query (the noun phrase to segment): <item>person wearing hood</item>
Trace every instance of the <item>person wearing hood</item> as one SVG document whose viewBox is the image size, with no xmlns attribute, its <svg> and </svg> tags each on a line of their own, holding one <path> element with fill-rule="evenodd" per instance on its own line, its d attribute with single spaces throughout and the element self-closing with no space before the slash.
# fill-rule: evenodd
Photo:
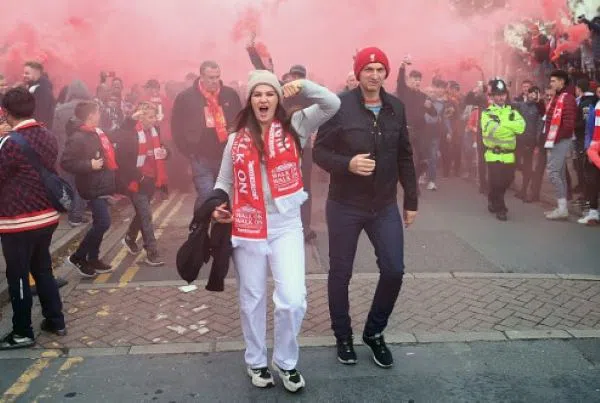
<svg viewBox="0 0 600 403">
<path fill-rule="evenodd" d="M 212 190 L 219 170 L 219 157 L 222 153 L 228 138 L 228 128 L 242 108 L 240 99 L 235 90 L 222 84 L 220 79 L 221 75 L 221 69 L 215 61 L 204 61 L 200 67 L 200 76 L 191 87 L 179 94 L 176 98 L 173 106 L 171 118 L 171 135 L 178 150 L 190 160 L 193 180 L 197 193 L 195 209 L 201 205 Z"/>
<path fill-rule="evenodd" d="M 74 118 L 67 123 L 67 129 L 69 137 L 61 162 L 62 168 L 75 176 L 76 187 L 81 196 L 89 201 L 93 219 L 91 227 L 73 255 L 69 256 L 67 261 L 78 270 L 83 277 L 94 277 L 99 274 L 112 272 L 112 268 L 99 259 L 100 246 L 104 235 L 110 227 L 111 223 L 109 203 L 107 198 L 116 192 L 115 181 L 115 172 L 117 168 L 114 148 L 107 136 L 98 128 L 101 114 L 99 105 L 92 101 L 82 101 L 76 105 Z"/>
<path fill-rule="evenodd" d="M 67 128 L 67 124 L 75 115 L 76 106 L 81 102 L 91 100 L 92 96 L 84 82 L 80 80 L 73 80 L 66 89 L 64 103 L 57 106 L 54 114 L 52 132 L 56 137 L 58 144 L 58 161 L 61 161 L 68 139 Z M 60 166 L 61 170 L 61 175 L 66 181 L 70 183 L 74 191 L 73 207 L 68 214 L 68 222 L 73 228 L 89 222 L 84 216 L 86 203 L 79 194 L 75 182 L 75 175 L 69 172 L 63 170 Z"/>
<path fill-rule="evenodd" d="M 55 105 L 55 99 L 53 93 L 53 86 L 44 70 L 43 65 L 34 61 L 29 61 L 24 64 L 23 78 L 28 89 L 34 96 L 36 105 L 34 115 L 35 120 L 49 128 L 53 128 L 53 121 Z"/>
</svg>

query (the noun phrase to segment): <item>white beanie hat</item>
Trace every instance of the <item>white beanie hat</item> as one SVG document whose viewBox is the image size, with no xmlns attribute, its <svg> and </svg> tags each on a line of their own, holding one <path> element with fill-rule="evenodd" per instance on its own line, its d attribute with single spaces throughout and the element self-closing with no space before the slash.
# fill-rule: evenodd
<svg viewBox="0 0 600 403">
<path fill-rule="evenodd" d="M 249 98 L 256 86 L 263 84 L 269 85 L 274 88 L 277 93 L 279 97 L 279 102 L 283 101 L 283 90 L 281 85 L 277 77 L 271 72 L 267 70 L 255 70 L 250 73 L 247 88 L 247 98 Z"/>
</svg>

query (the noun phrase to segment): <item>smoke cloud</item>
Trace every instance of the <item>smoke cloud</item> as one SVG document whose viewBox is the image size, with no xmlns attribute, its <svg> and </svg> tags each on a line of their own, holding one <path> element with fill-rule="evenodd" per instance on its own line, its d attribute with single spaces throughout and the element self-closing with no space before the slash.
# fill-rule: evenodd
<svg viewBox="0 0 600 403">
<path fill-rule="evenodd" d="M 22 61 L 34 58 L 45 63 L 52 79 L 60 84 L 79 76 L 94 85 L 100 71 L 114 71 L 130 85 L 150 78 L 182 80 L 187 72 L 197 72 L 201 61 L 212 58 L 222 64 L 224 81 L 245 80 L 251 66 L 245 47 L 250 32 L 256 32 L 258 40 L 266 44 L 274 60 L 276 73 L 281 75 L 293 64 L 304 64 L 319 81 L 335 87 L 343 82 L 352 65 L 352 56 L 359 47 L 377 45 L 387 52 L 393 62 L 391 80 L 395 79 L 397 67 L 404 56 L 410 53 L 415 67 L 429 74 L 438 68 L 457 79 L 466 77 L 480 79 L 472 61 L 480 63 L 488 76 L 492 74 L 492 41 L 505 24 L 529 18 L 561 21 L 569 14 L 565 0 L 545 0 L 538 2 L 512 0 L 507 7 L 482 15 L 462 16 L 450 7 L 448 0 L 431 0 L 415 1 L 381 0 L 374 2 L 351 0 L 345 2 L 312 0 L 176 0 L 159 2 L 107 0 L 102 2 L 86 0 L 23 0 L 4 2 L 0 18 L 0 70 L 13 79 L 20 77 Z"/>
</svg>

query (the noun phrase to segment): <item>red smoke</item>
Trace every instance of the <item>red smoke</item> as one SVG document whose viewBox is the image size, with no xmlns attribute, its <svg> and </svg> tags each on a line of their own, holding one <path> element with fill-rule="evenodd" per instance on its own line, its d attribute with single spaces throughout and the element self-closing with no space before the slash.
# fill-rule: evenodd
<svg viewBox="0 0 600 403">
<path fill-rule="evenodd" d="M 105 0 L 101 2 L 88 0 L 22 0 L 4 2 L 0 21 L 0 70 L 13 80 L 20 78 L 23 61 L 29 59 L 43 60 L 56 87 L 76 77 L 83 78 L 95 89 L 100 71 L 114 71 L 124 79 L 127 87 L 154 77 L 163 80 L 182 80 L 187 72 L 196 72 L 202 60 L 213 59 L 222 64 L 224 81 L 245 80 L 251 67 L 244 45 L 253 31 L 258 34 L 257 40 L 264 43 L 273 57 L 276 73 L 281 76 L 293 64 L 301 63 L 333 87 L 341 85 L 352 66 L 352 57 L 358 47 L 377 45 L 389 54 L 393 69 L 388 86 L 393 87 L 398 65 L 406 54 L 411 54 L 415 67 L 427 73 L 437 69 L 456 75 L 448 78 L 481 80 L 477 66 L 485 70 L 486 76 L 492 76 L 491 42 L 505 23 L 521 21 L 524 17 L 557 20 L 566 14 L 565 0 L 545 0 L 541 2 L 512 0 L 510 6 L 481 16 L 460 17 L 452 12 L 445 0 L 412 1 L 380 0 L 376 3 L 354 0 L 346 2 L 314 0 L 179 0 L 156 2 Z M 466 66 L 466 60 L 477 62 Z"/>
</svg>

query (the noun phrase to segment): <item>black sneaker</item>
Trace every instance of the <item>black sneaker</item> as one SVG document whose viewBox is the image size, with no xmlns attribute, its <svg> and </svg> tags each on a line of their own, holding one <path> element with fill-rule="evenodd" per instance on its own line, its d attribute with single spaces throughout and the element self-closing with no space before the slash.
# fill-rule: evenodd
<svg viewBox="0 0 600 403">
<path fill-rule="evenodd" d="M 157 250 L 148 250 L 147 249 L 145 262 L 149 265 L 154 267 L 163 266 L 165 263 L 161 258 Z"/>
<path fill-rule="evenodd" d="M 337 339 L 337 358 L 340 363 L 347 365 L 353 365 L 357 363 L 357 356 L 354 349 L 353 342 L 353 337 L 351 336 L 345 339 Z"/>
<path fill-rule="evenodd" d="M 123 245 L 125 245 L 127 249 L 130 254 L 135 255 L 139 254 L 141 250 L 136 241 L 130 237 L 129 236 L 125 236 L 125 237 L 122 241 Z"/>
<path fill-rule="evenodd" d="M 23 348 L 31 347 L 35 344 L 35 340 L 33 338 L 16 335 L 13 331 L 0 340 L 0 350 L 9 350 Z"/>
<path fill-rule="evenodd" d="M 110 265 L 106 264 L 100 260 L 98 259 L 88 260 L 88 265 L 95 270 L 95 272 L 99 274 L 110 273 L 114 270 Z"/>
<path fill-rule="evenodd" d="M 275 386 L 275 383 L 272 375 L 268 367 L 259 368 L 253 369 L 249 367 L 247 369 L 247 374 L 251 377 L 253 385 L 260 388 L 269 388 Z"/>
<path fill-rule="evenodd" d="M 305 381 L 303 377 L 300 372 L 295 369 L 289 370 L 284 370 L 280 368 L 272 361 L 272 366 L 276 369 L 284 385 L 285 389 L 290 392 L 295 393 L 299 391 L 305 387 Z"/>
<path fill-rule="evenodd" d="M 67 262 L 71 265 L 78 270 L 82 277 L 91 278 L 98 276 L 93 267 L 89 266 L 87 260 L 81 259 L 72 255 L 67 258 Z"/>
<path fill-rule="evenodd" d="M 66 336 L 67 332 L 66 327 L 59 329 L 47 319 L 44 319 L 41 324 L 41 330 L 50 333 L 54 334 L 58 336 Z"/>
<path fill-rule="evenodd" d="M 377 334 L 374 336 L 370 337 L 363 334 L 363 340 L 366 345 L 371 349 L 374 362 L 382 368 L 388 368 L 392 367 L 393 363 L 393 357 L 385 342 L 382 334 Z"/>
</svg>

